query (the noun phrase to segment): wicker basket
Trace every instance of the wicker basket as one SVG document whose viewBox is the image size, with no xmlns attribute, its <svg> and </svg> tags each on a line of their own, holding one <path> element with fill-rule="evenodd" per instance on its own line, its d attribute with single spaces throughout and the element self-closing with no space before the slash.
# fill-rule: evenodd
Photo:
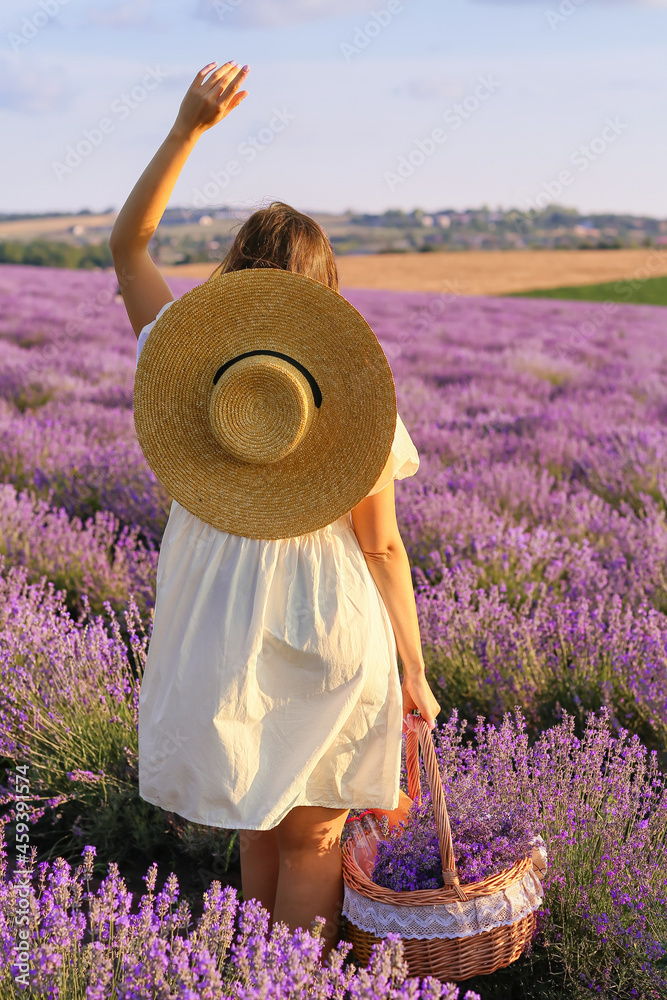
<svg viewBox="0 0 667 1000">
<path fill-rule="evenodd" d="M 533 858 L 527 857 L 509 868 L 478 882 L 461 885 L 456 873 L 451 830 L 440 776 L 430 731 L 424 719 L 416 716 L 416 731 L 408 731 L 406 752 L 409 792 L 412 799 L 421 802 L 419 774 L 419 743 L 431 792 L 439 839 L 444 885 L 444 889 L 398 892 L 376 885 L 355 859 L 353 844 L 349 839 L 343 846 L 343 869 L 346 898 L 345 907 L 349 912 L 351 900 L 368 903 L 372 922 L 377 911 L 396 915 L 396 920 L 403 926 L 406 914 L 424 915 L 425 921 L 457 921 L 459 913 L 483 911 L 487 903 L 492 913 L 495 902 L 518 898 L 525 885 L 535 883 L 533 892 L 521 897 L 521 906 L 505 912 L 519 912 L 519 918 L 479 933 L 468 933 L 464 936 L 419 937 L 401 934 L 410 976 L 433 976 L 445 981 L 461 981 L 473 976 L 490 973 L 507 966 L 520 957 L 532 937 L 535 926 L 535 911 L 542 898 L 541 882 L 533 870 Z M 345 933 L 360 961 L 366 963 L 370 957 L 371 949 L 384 935 L 376 924 L 375 933 L 356 925 L 348 914 Z"/>
</svg>

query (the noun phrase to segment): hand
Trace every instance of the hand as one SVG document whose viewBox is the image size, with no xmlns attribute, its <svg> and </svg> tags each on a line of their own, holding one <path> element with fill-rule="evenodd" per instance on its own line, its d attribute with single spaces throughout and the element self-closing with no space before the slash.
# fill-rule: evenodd
<svg viewBox="0 0 667 1000">
<path fill-rule="evenodd" d="M 232 61 L 228 61 L 205 79 L 207 75 L 217 64 L 214 62 L 207 65 L 197 74 L 184 97 L 172 130 L 187 137 L 200 134 L 219 122 L 241 103 L 248 92 L 238 90 L 249 70 L 235 65 Z"/>
<path fill-rule="evenodd" d="M 403 708 L 403 718 L 402 733 L 406 733 L 408 729 L 405 722 L 405 718 L 413 709 L 417 708 L 432 730 L 435 725 L 435 718 L 441 711 L 440 707 L 427 682 L 425 673 L 409 674 L 405 673 L 402 686 Z"/>
</svg>

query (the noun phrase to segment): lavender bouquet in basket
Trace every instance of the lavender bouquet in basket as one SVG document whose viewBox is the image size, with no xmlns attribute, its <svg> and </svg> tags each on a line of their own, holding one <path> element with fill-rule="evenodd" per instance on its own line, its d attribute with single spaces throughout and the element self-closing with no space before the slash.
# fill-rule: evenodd
<svg viewBox="0 0 667 1000">
<path fill-rule="evenodd" d="M 509 867 L 532 853 L 536 830 L 524 804 L 514 795 L 508 795 L 483 778 L 473 760 L 459 761 L 459 767 L 449 773 L 440 760 L 444 780 L 457 870 L 461 882 L 477 882 Z M 405 820 L 393 829 L 388 837 L 378 843 L 372 877 L 374 883 L 399 892 L 408 892 L 420 889 L 441 889 L 443 885 L 440 849 L 430 793 L 426 782 L 422 782 L 422 804 L 414 803 Z"/>
<path fill-rule="evenodd" d="M 481 810 L 475 798 L 461 801 L 456 795 L 450 800 L 449 815 L 457 870 L 462 883 L 478 881 L 509 867 L 531 854 L 534 832 L 525 810 L 518 806 L 504 807 L 501 801 L 488 801 Z M 408 891 L 443 888 L 439 842 L 430 794 L 424 789 L 421 806 L 414 803 L 405 821 L 394 828 L 387 839 L 379 841 L 372 876 L 374 883 L 396 891 Z"/>
</svg>

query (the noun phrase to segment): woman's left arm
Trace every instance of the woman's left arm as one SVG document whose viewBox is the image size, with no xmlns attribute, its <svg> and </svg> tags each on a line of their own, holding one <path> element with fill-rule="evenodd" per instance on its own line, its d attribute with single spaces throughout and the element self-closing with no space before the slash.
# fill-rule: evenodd
<svg viewBox="0 0 667 1000">
<path fill-rule="evenodd" d="M 198 73 L 184 97 L 175 122 L 168 135 L 135 185 L 115 221 L 109 240 L 109 244 L 122 295 L 131 324 L 137 337 L 145 325 L 154 319 L 161 308 L 174 297 L 167 283 L 148 252 L 148 247 L 166 207 L 181 170 L 200 136 L 241 103 L 248 91 L 237 91 L 248 72 L 247 67 L 240 68 L 229 61 L 206 78 L 216 64 L 209 64 Z"/>
</svg>

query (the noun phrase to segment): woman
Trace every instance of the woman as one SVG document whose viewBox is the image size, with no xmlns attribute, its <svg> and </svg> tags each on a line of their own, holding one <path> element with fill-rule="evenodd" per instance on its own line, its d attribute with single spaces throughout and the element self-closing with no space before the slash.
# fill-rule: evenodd
<svg viewBox="0 0 667 1000">
<path fill-rule="evenodd" d="M 396 522 L 393 479 L 415 474 L 420 460 L 399 417 L 390 459 L 375 487 L 354 509 L 332 525 L 295 539 L 259 540 L 235 536 L 209 526 L 173 501 L 160 553 L 154 626 L 142 687 L 140 709 L 140 793 L 145 798 L 197 822 L 240 829 L 243 898 L 256 898 L 269 910 L 272 920 L 307 929 L 316 915 L 326 919 L 324 955 L 335 945 L 343 893 L 339 838 L 350 807 L 397 807 L 401 717 L 417 708 L 432 727 L 439 708 L 426 680 L 409 562 Z M 156 745 L 158 726 L 154 704 L 168 705 L 168 724 L 176 729 L 186 700 L 201 713 L 203 696 L 185 685 L 176 690 L 176 660 L 188 664 L 199 655 L 187 636 L 208 627 L 211 639 L 206 647 L 221 691 L 214 711 L 231 714 L 244 670 L 252 670 L 253 635 L 235 667 L 216 654 L 245 610 L 239 601 L 253 601 L 253 613 L 269 614 L 277 589 L 290 593 L 288 573 L 315 580 L 321 568 L 334 590 L 353 588 L 357 611 L 351 621 L 327 620 L 327 629 L 346 630 L 364 665 L 357 678 L 346 678 L 357 694 L 314 720 L 253 778 L 263 792 L 253 799 L 240 780 L 223 733 L 215 745 L 209 732 L 205 759 L 196 758 L 200 728 L 180 734 L 185 748 L 175 746 L 167 761 L 152 771 L 147 747 Z M 116 220 L 109 243 L 128 315 L 141 350 L 154 324 L 175 299 L 147 250 L 183 165 L 200 136 L 239 105 L 248 93 L 239 89 L 249 69 L 229 62 L 204 66 L 188 88 L 171 131 L 133 189 Z M 268 266 L 298 272 L 338 290 L 335 260 L 327 237 L 315 221 L 279 201 L 253 214 L 241 228 L 219 272 Z M 272 667 L 288 687 L 303 650 L 286 635 L 281 637 L 283 650 L 292 641 L 287 659 L 275 657 Z M 318 601 L 315 596 L 282 613 L 314 630 Z M 258 563 L 279 582 L 271 589 L 264 574 L 250 597 L 229 580 L 246 579 Z M 209 608 L 209 620 L 175 633 L 175 619 L 192 624 L 188 593 L 193 595 L 192 609 Z M 304 776 L 297 794 L 282 783 L 288 757 L 290 772 Z M 277 733 L 286 728 L 279 704 L 267 710 Z M 354 749 L 347 767 L 341 767 L 341 733 Z M 322 643 L 315 658 L 324 673 L 332 666 Z M 317 749 L 317 725 L 327 727 L 326 749 Z M 216 799 L 215 809 L 199 807 L 203 794 Z M 204 583 L 196 558 L 205 558 L 208 582 Z M 222 607 L 231 626 L 226 634 L 219 618 Z M 396 652 L 403 662 L 403 682 L 398 679 Z M 301 758 L 291 760 L 295 743 Z"/>
</svg>

